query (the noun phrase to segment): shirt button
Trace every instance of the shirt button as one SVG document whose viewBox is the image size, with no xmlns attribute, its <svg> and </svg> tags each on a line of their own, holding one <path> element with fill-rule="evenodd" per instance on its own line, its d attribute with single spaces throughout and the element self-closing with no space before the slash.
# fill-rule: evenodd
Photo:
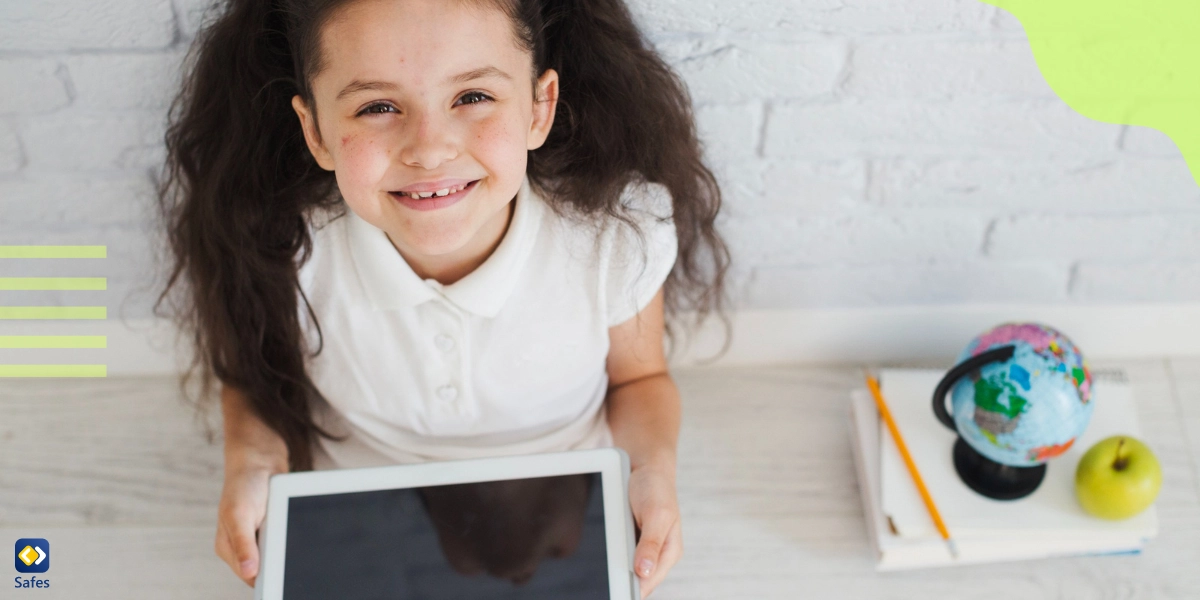
<svg viewBox="0 0 1200 600">
<path fill-rule="evenodd" d="M 445 385 L 438 388 L 437 393 L 441 399 L 448 402 L 456 399 L 458 394 L 457 387 L 450 385 Z"/>
<path fill-rule="evenodd" d="M 435 337 L 435 343 L 439 349 L 447 353 L 455 347 L 455 341 L 448 335 L 444 334 L 440 334 Z"/>
</svg>

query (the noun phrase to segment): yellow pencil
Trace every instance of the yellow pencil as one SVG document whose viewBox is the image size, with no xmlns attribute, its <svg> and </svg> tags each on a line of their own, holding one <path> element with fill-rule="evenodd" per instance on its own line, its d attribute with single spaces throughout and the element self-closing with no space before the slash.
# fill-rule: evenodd
<svg viewBox="0 0 1200 600">
<path fill-rule="evenodd" d="M 866 381 L 874 397 L 878 409 L 896 444 L 908 470 L 912 477 L 939 533 L 946 543 L 953 557 L 958 558 L 958 549 L 942 519 L 938 510 L 911 456 L 879 388 L 877 381 L 869 373 L 865 373 Z"/>
</svg>

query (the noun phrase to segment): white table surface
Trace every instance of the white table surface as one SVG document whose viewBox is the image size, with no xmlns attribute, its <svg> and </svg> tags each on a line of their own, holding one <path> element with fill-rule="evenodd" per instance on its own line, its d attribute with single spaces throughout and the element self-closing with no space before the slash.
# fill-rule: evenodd
<svg viewBox="0 0 1200 600">
<path fill-rule="evenodd" d="M 675 371 L 684 400 L 684 424 L 680 443 L 679 488 L 684 524 L 685 556 L 653 597 L 657 600 L 709 598 L 961 598 L 1200 599 L 1200 358 L 1104 362 L 1095 366 L 1125 368 L 1132 378 L 1144 436 L 1164 464 L 1164 485 L 1158 501 L 1161 531 L 1141 556 L 1072 558 L 882 574 L 874 572 L 852 460 L 847 419 L 848 391 L 862 383 L 858 367 L 772 366 Z M 222 473 L 220 439 L 207 440 L 172 379 L 107 379 L 89 380 L 7 380 L 0 387 L 0 541 L 26 537 L 45 537 L 52 543 L 52 589 L 18 590 L 0 584 L 0 598 L 143 599 L 247 599 L 252 591 L 229 571 L 212 550 Z"/>
</svg>

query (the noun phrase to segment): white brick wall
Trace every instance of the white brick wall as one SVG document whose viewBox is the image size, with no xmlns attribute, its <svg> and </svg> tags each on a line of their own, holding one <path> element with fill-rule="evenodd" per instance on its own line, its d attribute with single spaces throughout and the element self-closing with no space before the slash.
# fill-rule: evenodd
<svg viewBox="0 0 1200 600">
<path fill-rule="evenodd" d="M 170 0 L 39 0 L 35 1 L 9 1 L 0 6 L 0 49 L 8 51 L 59 52 L 66 50 L 146 49 L 160 49 L 169 44 L 178 37 L 175 13 Z"/>
<path fill-rule="evenodd" d="M 68 105 L 71 101 L 65 86 L 65 71 L 58 60 L 44 58 L 15 57 L 11 58 L 0 58 L 0 79 L 5 85 L 5 92 L 0 97 L 0 113 L 13 113 L 36 114 L 56 111 Z"/>
<path fill-rule="evenodd" d="M 705 150 L 727 194 L 721 225 L 735 253 L 734 297 L 744 309 L 970 303 L 1200 301 L 1200 191 L 1171 140 L 1155 130 L 1101 123 L 1079 116 L 1057 99 L 1037 69 L 1019 22 L 1003 11 L 976 0 L 627 0 L 654 43 L 690 86 Z M 151 174 L 161 161 L 165 109 L 178 82 L 178 66 L 210 0 L 44 0 L 0 4 L 0 243 L 105 243 L 111 248 L 105 266 L 57 264 L 64 274 L 97 273 L 110 276 L 109 307 L 126 317 L 148 317 L 156 261 L 146 226 L 152 198 Z M 36 274 L 50 267 L 11 260 L 4 273 Z M 47 292 L 37 302 L 76 301 Z"/>
</svg>

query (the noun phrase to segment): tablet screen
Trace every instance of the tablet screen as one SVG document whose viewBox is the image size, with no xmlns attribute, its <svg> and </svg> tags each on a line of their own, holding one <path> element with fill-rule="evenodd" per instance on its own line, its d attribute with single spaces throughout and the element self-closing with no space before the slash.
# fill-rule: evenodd
<svg viewBox="0 0 1200 600">
<path fill-rule="evenodd" d="M 590 473 L 475 483 L 297 497 L 289 499 L 283 590 L 283 600 L 350 598 L 367 600 L 530 599 L 603 600 L 610 599 L 600 473 Z"/>
</svg>

